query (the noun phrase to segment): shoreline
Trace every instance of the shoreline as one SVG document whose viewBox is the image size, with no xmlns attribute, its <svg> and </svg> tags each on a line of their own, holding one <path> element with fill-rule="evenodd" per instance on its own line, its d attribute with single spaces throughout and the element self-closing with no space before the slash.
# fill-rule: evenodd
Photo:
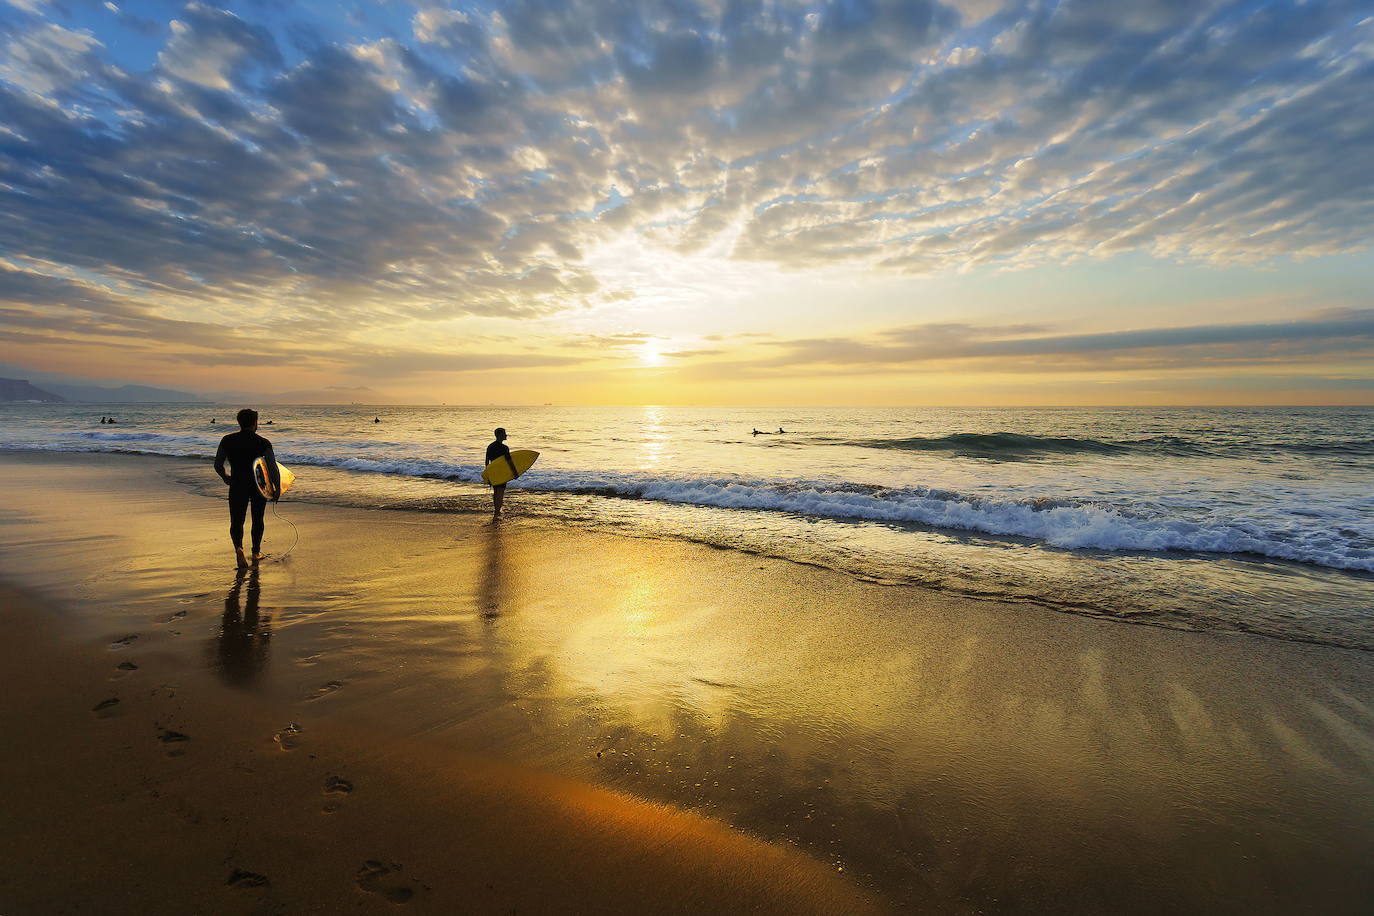
<svg viewBox="0 0 1374 916">
<path fill-rule="evenodd" d="M 296 555 L 240 582 L 231 570 L 223 503 L 173 487 L 141 488 L 145 456 L 47 455 L 4 464 L 0 573 L 67 609 L 23 630 L 30 649 L 56 652 L 64 642 L 87 661 L 49 662 L 46 681 L 11 659 L 4 688 L 38 698 L 28 734 L 40 736 L 46 713 L 69 744 L 83 727 L 121 728 L 130 756 L 110 777 L 125 791 L 195 757 L 219 732 L 226 760 L 299 761 L 354 747 L 340 759 L 360 768 L 377 763 L 355 750 L 369 741 L 440 761 L 439 772 L 529 772 L 559 800 L 602 792 L 687 816 L 700 874 L 716 875 L 732 859 L 780 855 L 816 883 L 777 911 L 804 911 L 828 892 L 857 903 L 950 910 L 1147 911 L 1151 906 L 1272 912 L 1320 902 L 1328 912 L 1356 912 L 1374 887 L 1358 865 L 1374 848 L 1374 662 L 1367 653 L 1267 639 L 1149 627 L 851 579 L 847 574 L 688 543 L 620 537 L 511 518 L 492 529 L 473 514 L 399 513 L 295 503 L 290 511 L 303 536 Z M 366 781 L 393 799 L 448 809 L 441 780 L 425 804 L 405 768 L 376 767 Z M 341 813 L 323 814 L 322 772 L 309 801 L 275 837 L 289 845 Z M 170 758 L 151 721 L 192 736 L 182 757 Z M 169 817 L 160 800 L 128 796 L 122 816 Z M 338 900 L 376 897 L 343 880 Z M 294 886 L 247 862 L 242 869 L 272 877 L 272 894 Z M 45 769 L 35 764 L 7 786 L 30 785 Z M 393 856 L 411 870 L 425 853 L 375 852 Z M 640 876 L 652 884 L 667 865 L 654 859 Z M 68 837 L 94 870 L 101 856 Z M 63 744 L 30 737 L 23 753 Z M 255 823 L 267 801 L 257 799 L 242 816 Z M 229 800 L 197 807 L 232 816 Z M 358 821 L 386 820 L 381 802 Z M 260 622 L 245 626 L 251 591 Z M 96 713 L 90 707 L 116 694 L 120 702 Z M 141 667 L 121 676 L 114 666 L 128 659 Z M 206 788 L 181 794 L 192 808 Z M 111 694 L 86 700 L 92 682 Z"/>
<path fill-rule="evenodd" d="M 823 570 L 864 584 L 929 593 L 955 601 L 983 602 L 1131 625 L 1224 637 L 1247 637 L 1374 654 L 1374 635 L 1362 641 L 1343 631 L 1327 634 L 1295 629 L 1275 631 L 1236 615 L 1183 617 L 1168 609 L 1129 607 L 1115 611 L 1105 605 L 1032 593 L 1001 593 L 949 583 L 895 578 L 821 559 L 811 559 L 758 544 L 726 543 L 683 530 L 658 531 L 631 523 L 620 525 L 565 518 L 546 508 L 545 501 L 567 495 L 554 491 L 517 491 L 514 516 L 522 523 L 552 531 L 577 530 L 597 538 L 606 535 L 655 541 L 667 540 Z M 447 517 L 486 520 L 491 500 L 485 487 L 473 483 L 308 464 L 307 485 L 295 488 L 283 505 L 311 505 L 351 510 L 422 513 Z M 220 481 L 202 472 L 210 457 L 189 457 L 139 451 L 12 449 L 0 450 L 0 461 L 60 462 L 64 456 L 148 460 L 171 469 L 166 476 L 198 496 L 220 499 Z M 1253 554 L 1222 555 L 1184 551 L 1121 551 L 1108 552 L 1112 560 L 1211 564 L 1228 559 L 1265 563 L 1287 576 L 1340 575 L 1355 581 L 1374 583 L 1374 574 L 1351 570 L 1337 570 Z M 450 494 L 439 498 L 432 494 L 379 502 L 362 488 L 349 489 L 349 480 L 375 477 L 411 484 L 443 486 Z M 328 484 L 343 483 L 346 494 L 310 492 L 311 483 L 323 474 Z M 1050 552 L 1072 558 L 1097 553 L 1089 549 L 1050 548 Z M 978 533 L 955 529 L 943 533 L 960 538 L 978 538 Z M 619 496 L 599 497 L 615 502 Z M 1021 546 L 1037 547 L 1033 540 Z"/>
</svg>

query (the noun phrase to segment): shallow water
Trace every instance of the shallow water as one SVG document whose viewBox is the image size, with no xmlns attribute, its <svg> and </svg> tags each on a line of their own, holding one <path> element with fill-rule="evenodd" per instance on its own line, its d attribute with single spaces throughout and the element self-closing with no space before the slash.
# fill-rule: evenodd
<svg viewBox="0 0 1374 916">
<path fill-rule="evenodd" d="M 281 461 L 306 468 L 292 498 L 356 505 L 448 511 L 481 509 L 480 457 L 494 425 L 509 427 L 512 447 L 539 449 L 540 462 L 514 486 L 512 507 L 592 527 L 687 539 L 826 566 L 878 581 L 918 583 L 963 593 L 1030 600 L 1070 611 L 1184 628 L 1242 631 L 1351 647 L 1374 648 L 1374 408 L 1131 408 L 1031 409 L 823 408 L 455 408 L 279 407 L 263 413 Z M 0 447 L 133 452 L 208 458 L 232 422 L 232 409 L 199 405 L 6 405 L 0 408 Z M 94 422 L 103 412 L 118 416 L 117 427 Z"/>
</svg>

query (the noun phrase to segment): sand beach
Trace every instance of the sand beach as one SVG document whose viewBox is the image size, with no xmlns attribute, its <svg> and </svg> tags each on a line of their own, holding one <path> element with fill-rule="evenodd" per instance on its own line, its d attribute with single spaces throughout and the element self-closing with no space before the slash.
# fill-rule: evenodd
<svg viewBox="0 0 1374 916">
<path fill-rule="evenodd" d="M 1366 652 L 1254 636 L 1170 630 L 862 581 L 831 570 L 670 539 L 622 537 L 522 518 L 518 508 L 496 526 L 479 513 L 368 510 L 289 500 L 279 508 L 301 532 L 290 558 L 236 572 L 207 463 L 147 456 L 11 452 L 0 455 L 0 572 L 6 634 L 0 666 L 0 810 L 0 913 L 519 912 L 1366 912 L 1374 887 L 1374 657 Z M 292 532 L 269 513 L 267 550 L 281 553 Z"/>
</svg>

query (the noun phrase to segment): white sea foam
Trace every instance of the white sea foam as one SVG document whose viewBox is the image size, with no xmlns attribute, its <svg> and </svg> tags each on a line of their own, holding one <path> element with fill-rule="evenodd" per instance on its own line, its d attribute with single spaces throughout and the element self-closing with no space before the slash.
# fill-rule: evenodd
<svg viewBox="0 0 1374 916">
<path fill-rule="evenodd" d="M 530 489 L 595 493 L 666 502 L 727 508 L 782 511 L 806 516 L 919 524 L 933 527 L 1033 539 L 1054 547 L 1119 551 L 1188 551 L 1253 554 L 1349 570 L 1374 571 L 1374 530 L 1367 521 L 1349 518 L 1344 533 L 1334 530 L 1329 519 L 1307 526 L 1296 516 L 1286 524 L 1244 517 L 1191 520 L 1091 503 L 1066 503 L 1053 499 L 1022 500 L 981 498 L 928 488 L 886 489 L 816 481 L 750 482 L 728 479 L 644 479 L 625 476 L 530 473 L 524 484 Z"/>
</svg>

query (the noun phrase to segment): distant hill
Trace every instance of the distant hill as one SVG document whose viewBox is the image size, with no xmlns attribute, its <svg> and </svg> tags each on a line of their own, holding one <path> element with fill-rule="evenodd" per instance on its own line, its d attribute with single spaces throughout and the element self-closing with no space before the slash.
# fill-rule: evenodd
<svg viewBox="0 0 1374 916">
<path fill-rule="evenodd" d="M 233 392 L 217 392 L 212 395 L 217 402 L 229 404 L 319 405 L 363 405 L 372 406 L 429 404 L 436 403 L 433 399 L 410 396 L 400 397 L 366 387 L 351 387 L 332 386 L 322 388 L 287 391 L 274 394 Z"/>
<path fill-rule="evenodd" d="M 36 387 L 26 380 L 0 378 L 0 402 L 32 401 L 54 403 L 63 402 L 67 399 L 58 394 Z"/>
<path fill-rule="evenodd" d="M 50 382 L 46 382 L 47 387 L 69 401 L 103 403 L 152 402 L 205 402 L 206 398 L 200 395 L 183 391 L 128 384 L 117 387 L 107 387 L 96 385 Z"/>
</svg>

